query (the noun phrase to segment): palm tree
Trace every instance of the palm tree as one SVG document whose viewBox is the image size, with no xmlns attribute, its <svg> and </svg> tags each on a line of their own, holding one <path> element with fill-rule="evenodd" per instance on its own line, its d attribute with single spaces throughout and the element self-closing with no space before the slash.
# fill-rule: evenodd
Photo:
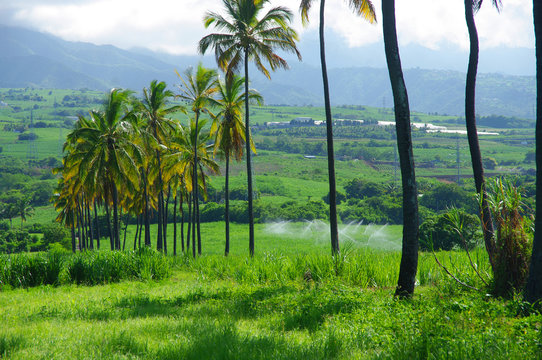
<svg viewBox="0 0 542 360">
<path fill-rule="evenodd" d="M 23 225 L 24 221 L 26 221 L 28 216 L 32 216 L 34 209 L 31 204 L 31 197 L 27 196 L 26 196 L 21 199 L 19 199 L 15 205 L 17 212 L 21 219 L 21 230 L 23 229 Z"/>
<path fill-rule="evenodd" d="M 475 115 L 475 87 L 477 72 L 479 48 L 479 42 L 474 17 L 474 13 L 479 10 L 483 0 L 464 0 L 466 24 L 468 29 L 470 44 L 470 50 L 468 68 L 466 80 L 465 101 L 465 114 L 467 133 L 476 190 L 481 197 L 482 228 L 484 236 L 484 241 L 492 269 L 494 269 L 495 245 L 493 221 L 488 203 L 481 152 L 478 139 Z M 494 6 L 499 9 L 501 4 L 500 0 L 492 0 Z"/>
<path fill-rule="evenodd" d="M 153 80 L 148 88 L 143 88 L 143 99 L 137 105 L 137 110 L 142 113 L 147 122 L 146 126 L 147 130 L 154 138 L 157 145 L 154 152 L 157 164 L 158 176 L 158 181 L 157 185 L 158 191 L 158 220 L 157 243 L 157 250 L 163 250 L 165 243 L 165 230 L 164 211 L 168 211 L 164 207 L 164 197 L 161 158 L 161 147 L 167 143 L 168 136 L 173 126 L 172 120 L 167 118 L 167 116 L 182 109 L 180 106 L 168 106 L 168 101 L 174 97 L 174 93 L 170 90 L 166 90 L 166 83 Z"/>
<path fill-rule="evenodd" d="M 133 142 L 130 134 L 133 130 L 130 123 L 126 119 L 130 113 L 128 109 L 131 92 L 127 90 L 113 89 L 108 95 L 102 111 L 91 110 L 89 120 L 83 119 L 82 125 L 74 130 L 69 136 L 76 139 L 75 149 L 70 155 L 71 160 L 78 164 L 78 174 L 84 187 L 90 189 L 95 188 L 100 191 L 105 203 L 106 212 L 109 212 L 109 205 L 113 206 L 113 228 L 112 232 L 113 248 L 120 249 L 118 207 L 119 209 L 119 190 L 134 192 L 138 185 L 139 175 L 137 163 L 141 162 L 142 152 L 139 146 Z"/>
<path fill-rule="evenodd" d="M 395 0 L 383 0 L 382 4 L 384 44 L 389 74 L 394 100 L 397 141 L 402 180 L 403 198 L 403 229 L 402 252 L 399 277 L 395 295 L 402 297 L 408 297 L 413 294 L 418 260 L 418 236 L 419 228 L 417 190 L 411 136 L 410 115 L 407 91 L 404 81 L 398 48 L 395 18 Z"/>
<path fill-rule="evenodd" d="M 178 72 L 177 75 L 182 80 L 181 93 L 177 96 L 190 104 L 195 116 L 195 128 L 199 130 L 199 119 L 202 112 L 207 112 L 207 106 L 212 98 L 213 94 L 217 91 L 216 85 L 217 79 L 217 74 L 215 70 L 205 68 L 200 62 L 195 72 L 190 68 L 185 71 L 185 79 Z M 194 187 L 194 197 L 193 195 L 195 221 L 191 223 L 193 227 L 192 236 L 196 236 L 196 224 L 197 226 L 198 251 L 201 255 L 201 238 L 199 216 L 199 207 L 198 186 Z M 193 178 L 193 183 L 198 183 L 197 175 L 198 161 L 198 138 L 196 135 L 192 153 L 194 157 Z"/>
<path fill-rule="evenodd" d="M 254 256 L 254 225 L 253 202 L 253 185 L 250 146 L 249 95 L 249 75 L 248 66 L 249 60 L 253 60 L 258 70 L 270 79 L 270 73 L 263 63 L 266 62 L 272 71 L 281 68 L 288 68 L 287 62 L 273 51 L 277 49 L 296 54 L 300 60 L 301 56 L 296 46 L 297 33 L 288 25 L 292 18 L 292 12 L 284 7 L 273 7 L 260 18 L 260 14 L 269 0 L 223 0 L 223 5 L 227 14 L 227 18 L 215 12 L 207 12 L 204 18 L 204 24 L 206 28 L 212 25 L 219 30 L 224 30 L 224 33 L 212 33 L 202 38 L 199 43 L 199 52 L 204 54 L 210 47 L 214 48 L 217 65 L 230 76 L 239 70 L 244 63 L 245 89 L 245 130 L 247 166 L 248 204 L 249 226 L 249 255 Z"/>
<path fill-rule="evenodd" d="M 244 78 L 236 75 L 226 77 L 225 81 L 219 81 L 218 86 L 218 99 L 212 101 L 213 105 L 219 108 L 219 112 L 214 116 L 218 123 L 217 127 L 214 151 L 220 150 L 225 158 L 225 235 L 225 257 L 229 254 L 230 241 L 229 220 L 229 166 L 230 158 L 232 154 L 239 163 L 242 157 L 246 134 L 245 127 L 242 121 L 242 111 L 245 101 L 245 95 L 242 91 L 244 82 Z M 249 96 L 250 101 L 261 103 L 263 99 L 258 93 L 252 90 Z M 252 142 L 250 145 L 254 152 L 254 145 Z"/>
<path fill-rule="evenodd" d="M 332 254 L 334 255 L 339 252 L 339 245 L 337 221 L 336 196 L 336 187 L 333 140 L 332 119 L 327 72 L 327 67 L 325 57 L 324 26 L 324 18 L 325 0 L 320 0 L 320 22 L 319 26 L 320 56 L 323 84 L 326 119 L 327 137 L 328 170 L 329 182 L 330 227 Z M 363 17 L 371 23 L 376 22 L 376 17 L 373 5 L 370 0 L 350 0 L 349 3 L 355 13 Z M 303 23 L 307 24 L 309 20 L 308 15 L 309 10 L 312 6 L 313 0 L 301 0 L 300 9 Z"/>
<path fill-rule="evenodd" d="M 194 196 L 196 188 L 200 188 L 206 197 L 206 175 L 204 170 L 214 173 L 218 173 L 219 167 L 217 163 L 212 159 L 211 152 L 214 145 L 207 144 L 211 138 L 210 131 L 201 131 L 205 124 L 205 120 L 199 122 L 197 129 L 194 118 L 190 120 L 190 126 L 180 126 L 173 135 L 170 144 L 172 152 L 164 156 L 164 178 L 167 183 L 176 176 L 186 186 L 186 191 Z M 196 157 L 193 153 L 195 143 L 197 143 L 197 167 L 198 175 L 194 178 L 195 162 Z M 192 237 L 192 246 L 193 256 L 196 257 L 196 248 L 195 237 Z"/>
<path fill-rule="evenodd" d="M 533 7 L 536 53 L 536 73 L 537 97 L 536 145 L 536 203 L 535 230 L 530 268 L 525 291 L 525 300 L 533 304 L 542 302 L 542 4 L 537 0 L 533 0 Z"/>
</svg>

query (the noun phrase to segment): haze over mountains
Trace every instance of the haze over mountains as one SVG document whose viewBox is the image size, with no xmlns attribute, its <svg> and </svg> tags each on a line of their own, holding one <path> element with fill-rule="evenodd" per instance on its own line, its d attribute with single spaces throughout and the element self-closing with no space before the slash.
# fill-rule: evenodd
<svg viewBox="0 0 542 360">
<path fill-rule="evenodd" d="M 104 90 L 114 87 L 124 87 L 139 91 L 153 79 L 164 80 L 171 86 L 179 82 L 174 70 L 182 71 L 202 60 L 206 66 L 215 67 L 214 57 L 180 56 L 156 53 L 143 49 L 123 50 L 110 45 L 100 46 L 88 43 L 69 42 L 53 36 L 25 29 L 0 25 L 0 87 L 86 88 Z M 463 115 L 464 82 L 467 53 L 454 49 L 432 50 L 416 46 L 406 46 L 400 49 L 405 70 L 405 76 L 412 110 L 454 115 Z M 494 114 L 534 119 L 535 90 L 534 67 L 534 49 L 501 49 L 481 50 L 480 57 L 480 71 L 477 84 L 477 113 L 484 115 Z M 382 45 L 378 44 L 350 50 L 339 37 L 331 33 L 327 39 L 327 51 L 332 103 L 336 105 L 346 104 L 392 107 L 393 103 Z M 304 39 L 300 46 L 304 61 L 300 63 L 291 58 L 291 70 L 273 73 L 271 82 L 255 71 L 251 72 L 251 86 L 261 92 L 267 104 L 306 105 L 322 105 L 321 76 L 319 67 L 318 40 L 315 34 Z"/>
</svg>

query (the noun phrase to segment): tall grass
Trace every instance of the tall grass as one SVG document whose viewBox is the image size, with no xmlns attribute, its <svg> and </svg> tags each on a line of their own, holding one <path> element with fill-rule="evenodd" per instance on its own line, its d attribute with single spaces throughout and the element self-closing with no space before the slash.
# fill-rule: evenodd
<svg viewBox="0 0 542 360">
<path fill-rule="evenodd" d="M 339 258 L 332 257 L 328 254 L 319 253 L 313 254 L 285 255 L 269 252 L 253 258 L 233 256 L 226 257 L 217 255 L 209 255 L 194 259 L 189 256 L 182 256 L 174 259 L 176 266 L 182 270 L 196 272 L 202 279 L 225 280 L 233 280 L 240 283 L 255 284 L 280 284 L 292 281 L 301 281 L 319 283 L 334 282 L 338 281 L 346 285 L 357 286 L 366 288 L 391 287 L 396 285 L 399 269 L 400 253 L 368 248 L 356 248 L 347 252 L 343 251 Z M 480 286 L 474 270 L 470 266 L 466 253 L 459 251 L 445 251 L 437 253 L 439 260 L 468 283 Z M 447 284 L 449 280 L 447 276 L 434 260 L 432 254 L 426 253 L 420 253 L 420 257 L 417 277 L 417 285 L 430 285 Z M 478 271 L 489 273 L 490 269 L 488 259 L 482 248 L 474 250 L 471 254 L 478 265 Z"/>
<path fill-rule="evenodd" d="M 120 252 L 116 251 L 101 251 L 83 252 L 72 255 L 64 253 L 52 252 L 36 254 L 28 254 L 24 253 L 0 256 L 0 289 L 7 287 L 29 287 L 41 285 L 57 285 L 63 282 L 89 285 L 102 284 L 116 282 L 126 279 L 155 280 L 163 279 L 169 276 L 171 272 L 170 261 L 167 257 L 151 249 L 144 248 L 137 251 Z"/>
</svg>

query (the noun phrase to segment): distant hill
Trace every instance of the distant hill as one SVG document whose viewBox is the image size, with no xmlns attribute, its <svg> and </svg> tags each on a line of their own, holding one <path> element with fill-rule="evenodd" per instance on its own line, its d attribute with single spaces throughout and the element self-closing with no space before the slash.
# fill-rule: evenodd
<svg viewBox="0 0 542 360">
<path fill-rule="evenodd" d="M 163 80 L 170 84 L 179 83 L 173 69 L 181 71 L 191 65 L 196 65 L 200 58 L 196 56 L 172 56 L 140 49 L 129 51 L 106 45 L 100 46 L 88 43 L 69 42 L 53 36 L 25 29 L 0 26 L 0 87 L 85 88 L 103 90 L 113 87 L 126 87 L 137 91 L 154 79 Z M 318 60 L 312 52 L 306 51 L 305 60 L 309 64 L 293 62 L 291 70 L 273 73 L 271 82 L 253 69 L 251 73 L 252 87 L 260 90 L 267 104 L 307 105 L 322 105 L 321 74 L 317 66 Z M 405 76 L 412 110 L 441 114 L 462 115 L 465 75 L 457 71 L 415 69 L 405 69 Z M 497 115 L 534 118 L 535 90 L 535 79 L 531 76 L 517 76 L 494 74 L 479 74 L 477 84 L 477 113 L 484 115 Z M 347 104 L 393 107 L 393 100 L 386 68 L 353 67 L 329 70 L 332 103 L 336 105 Z M 204 57 L 204 64 L 212 67 L 214 62 L 212 57 Z"/>
</svg>

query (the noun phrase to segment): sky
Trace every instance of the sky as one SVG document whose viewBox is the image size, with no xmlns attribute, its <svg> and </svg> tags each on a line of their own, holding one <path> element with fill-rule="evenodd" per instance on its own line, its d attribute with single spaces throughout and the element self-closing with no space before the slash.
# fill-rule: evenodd
<svg viewBox="0 0 542 360">
<path fill-rule="evenodd" d="M 14 0 L 0 0 L 0 24 L 25 27 L 50 33 L 66 40 L 90 42 L 97 44 L 109 44 L 126 49 L 143 48 L 175 54 L 195 55 L 197 41 L 212 30 L 204 28 L 202 20 L 206 11 L 223 12 L 222 0 Z M 454 46 L 464 50 L 468 48 L 468 37 L 464 17 L 463 0 L 396 0 L 396 11 L 398 34 L 400 45 L 414 44 L 437 50 L 443 46 Z M 500 13 L 493 7 L 490 0 L 486 0 L 476 17 L 481 49 L 504 47 L 534 48 L 532 12 L 532 0 L 505 0 Z M 353 15 L 347 5 L 348 1 L 328 0 L 326 4 L 326 28 L 340 35 L 349 47 L 358 47 L 383 41 L 381 23 L 373 25 Z M 298 13 L 299 0 L 271 0 L 271 6 L 287 6 L 295 13 L 293 27 L 300 33 L 300 39 L 316 31 L 318 24 L 318 1 L 310 15 L 311 21 L 308 27 L 303 28 Z M 373 0 L 377 13 L 377 20 L 381 20 L 381 0 Z"/>
</svg>

